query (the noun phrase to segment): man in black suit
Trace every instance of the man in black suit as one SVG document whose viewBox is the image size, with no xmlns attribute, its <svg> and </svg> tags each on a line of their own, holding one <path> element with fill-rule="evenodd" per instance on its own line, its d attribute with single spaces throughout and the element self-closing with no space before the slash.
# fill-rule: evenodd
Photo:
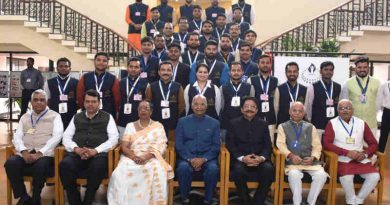
<svg viewBox="0 0 390 205">
<path fill-rule="evenodd" d="M 168 60 L 172 63 L 174 70 L 173 68 L 173 73 L 172 80 L 181 84 L 181 85 L 184 89 L 189 83 L 189 79 L 190 67 L 186 64 L 182 63 L 178 60 L 180 60 L 181 52 L 180 54 L 181 48 L 180 44 L 174 42 L 168 46 Z"/>
<path fill-rule="evenodd" d="M 241 105 L 241 111 L 243 115 L 230 121 L 230 124 L 227 135 L 227 147 L 232 157 L 232 175 L 234 180 L 243 205 L 255 204 L 256 205 L 263 205 L 265 201 L 267 193 L 274 179 L 275 172 L 271 160 L 272 145 L 270 140 L 269 131 L 267 123 L 257 116 L 258 108 L 258 100 L 252 96 L 244 99 Z M 260 182 L 253 199 L 251 199 L 247 185 L 247 181 L 253 181 Z"/>
</svg>

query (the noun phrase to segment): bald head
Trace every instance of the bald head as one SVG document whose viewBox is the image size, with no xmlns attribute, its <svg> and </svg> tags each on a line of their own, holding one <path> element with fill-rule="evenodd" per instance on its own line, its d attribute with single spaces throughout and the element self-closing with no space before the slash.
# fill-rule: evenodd
<svg viewBox="0 0 390 205">
<path fill-rule="evenodd" d="M 338 114 L 345 122 L 349 122 L 353 115 L 353 105 L 351 101 L 347 99 L 343 99 L 339 101 L 338 106 Z"/>
<path fill-rule="evenodd" d="M 305 113 L 305 108 L 303 104 L 301 102 L 297 101 L 298 102 L 293 102 L 290 108 L 289 113 L 292 120 L 296 122 L 301 122 L 299 121 L 303 120 Z"/>
<path fill-rule="evenodd" d="M 193 111 L 195 115 L 200 117 L 205 115 L 205 114 L 207 110 L 207 100 L 205 96 L 198 94 L 192 99 L 192 103 L 191 106 Z"/>
</svg>

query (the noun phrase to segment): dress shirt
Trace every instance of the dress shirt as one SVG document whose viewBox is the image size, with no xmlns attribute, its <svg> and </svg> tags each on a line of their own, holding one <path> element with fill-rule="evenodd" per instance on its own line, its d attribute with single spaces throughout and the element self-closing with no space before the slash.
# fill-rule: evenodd
<svg viewBox="0 0 390 205">
<path fill-rule="evenodd" d="M 191 107 L 191 103 L 189 99 L 189 92 L 190 86 L 196 87 L 198 90 L 199 88 L 197 80 L 195 83 L 191 85 L 192 84 L 187 85 L 184 91 L 185 112 L 187 115 Z M 215 108 L 218 115 L 219 116 L 222 106 L 221 93 L 219 88 L 215 85 L 212 86 L 214 86 L 215 94 Z M 208 89 L 212 88 L 211 82 L 212 81 L 208 80 L 205 88 L 203 89 Z"/>
<path fill-rule="evenodd" d="M 378 110 L 382 110 L 384 108 L 390 109 L 390 81 L 388 81 L 381 85 L 378 91 L 376 101 L 377 99 L 376 105 Z"/>
<path fill-rule="evenodd" d="M 103 152 L 107 152 L 112 148 L 118 143 L 119 134 L 118 133 L 117 127 L 113 118 L 111 114 L 110 117 L 107 127 L 107 130 L 108 140 L 105 142 L 96 147 L 95 150 L 99 153 Z M 63 140 L 62 142 L 65 147 L 66 151 L 70 152 L 74 152 L 74 148 L 78 147 L 78 145 L 72 139 L 75 133 L 76 129 L 74 122 L 74 117 L 73 117 L 63 135 Z M 93 116 L 95 116 L 101 112 L 100 110 Z M 84 111 L 88 119 L 87 111 Z"/>
</svg>

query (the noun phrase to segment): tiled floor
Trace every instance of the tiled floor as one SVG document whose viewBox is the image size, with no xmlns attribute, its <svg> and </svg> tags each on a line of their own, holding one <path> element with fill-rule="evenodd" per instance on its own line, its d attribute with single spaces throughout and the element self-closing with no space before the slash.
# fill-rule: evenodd
<svg viewBox="0 0 390 205">
<path fill-rule="evenodd" d="M 17 123 L 10 124 L 4 122 L 0 122 L 0 164 L 3 165 L 5 160 L 5 151 L 4 147 L 11 143 L 12 130 L 16 130 Z M 390 157 L 385 157 L 385 166 L 386 164 L 385 177 L 383 199 L 383 205 L 390 205 Z M 4 168 L 0 168 L 0 205 L 6 204 L 6 178 Z M 336 205 L 344 205 L 344 194 L 342 190 L 338 188 L 337 194 L 337 198 Z M 370 195 L 370 196 L 366 201 L 365 205 L 373 205 L 377 204 L 376 201 L 376 193 Z M 52 197 L 50 188 L 45 191 L 45 198 L 50 198 Z M 386 156 L 390 155 L 390 145 L 388 145 Z M 325 200 L 319 200 L 318 204 L 320 205 L 325 204 Z M 105 197 L 100 194 L 99 198 Z M 15 199 L 13 203 L 16 203 Z M 46 204 L 51 204 L 49 203 L 43 203 Z"/>
</svg>

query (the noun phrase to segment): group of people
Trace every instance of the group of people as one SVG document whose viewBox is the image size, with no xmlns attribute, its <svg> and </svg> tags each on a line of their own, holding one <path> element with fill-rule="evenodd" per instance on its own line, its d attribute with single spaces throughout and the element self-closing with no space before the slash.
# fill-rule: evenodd
<svg viewBox="0 0 390 205">
<path fill-rule="evenodd" d="M 294 205 L 305 204 L 314 205 L 328 175 L 320 162 L 322 148 L 338 154 L 338 177 L 345 191 L 347 204 L 363 204 L 365 199 L 375 187 L 380 177 L 373 164 L 376 150 L 384 152 L 390 128 L 390 82 L 381 85 L 378 79 L 369 76 L 369 58 L 360 55 L 355 61 L 356 75 L 341 85 L 332 80 L 334 69 L 338 69 L 329 61 L 323 62 L 320 67 L 321 79 L 309 86 L 298 83 L 299 65 L 294 61 L 284 66 L 287 82 L 280 82 L 272 74 L 272 57 L 254 46 L 258 34 L 249 28 L 253 21 L 252 7 L 243 0 L 232 6 L 231 22 L 227 23 L 228 17 L 215 0 L 212 1 L 212 7 L 206 9 L 207 20 L 202 21 L 202 8 L 195 5 L 189 0 L 180 8 L 181 16 L 177 21 L 179 32 L 173 33 L 174 17 L 171 7 L 163 0 L 160 6 L 151 9 L 140 0 L 128 7 L 126 19 L 129 24 L 129 38 L 140 44 L 141 55 L 129 58 L 124 78 L 119 79 L 108 71 L 109 54 L 98 52 L 94 59 L 95 70 L 83 75 L 79 80 L 70 76 L 71 62 L 68 58 L 58 58 L 57 65 L 58 76 L 44 81 L 39 71 L 33 67 L 34 59 L 28 58 L 28 68 L 21 73 L 22 95 L 22 115 L 13 141 L 17 154 L 6 161 L 5 169 L 12 186 L 15 198 L 19 198 L 19 204 L 40 204 L 40 194 L 46 178 L 53 175 L 54 149 L 61 141 L 66 150 L 66 155 L 59 165 L 60 179 L 67 193 L 69 204 L 91 204 L 102 179 L 107 177 L 107 152 L 120 142 L 121 158 L 110 179 L 107 195 L 109 204 L 167 204 L 167 181 L 175 175 L 179 183 L 179 192 L 183 204 L 190 204 L 189 195 L 193 177 L 200 174 L 205 182 L 205 204 L 211 204 L 219 175 L 218 157 L 221 143 L 225 143 L 231 155 L 232 176 L 243 204 L 263 204 L 275 176 L 274 166 L 271 161 L 272 148 L 277 147 L 286 158 L 286 173 L 293 195 Z M 176 167 L 170 167 L 163 158 L 169 140 L 173 141 L 177 156 Z M 304 173 L 311 175 L 312 184 L 307 200 L 303 200 L 301 183 Z M 23 183 L 23 176 L 28 171 L 33 177 L 33 187 L 32 198 L 28 195 Z M 76 180 L 82 173 L 87 180 L 86 192 L 83 201 L 77 188 Z M 360 175 L 366 181 L 357 195 L 353 188 L 353 175 Z M 249 179 L 260 182 L 255 195 L 251 197 L 246 183 Z M 380 137 L 376 135 L 377 127 L 376 112 L 383 109 Z M 26 113 L 29 100 L 33 108 Z"/>
</svg>

